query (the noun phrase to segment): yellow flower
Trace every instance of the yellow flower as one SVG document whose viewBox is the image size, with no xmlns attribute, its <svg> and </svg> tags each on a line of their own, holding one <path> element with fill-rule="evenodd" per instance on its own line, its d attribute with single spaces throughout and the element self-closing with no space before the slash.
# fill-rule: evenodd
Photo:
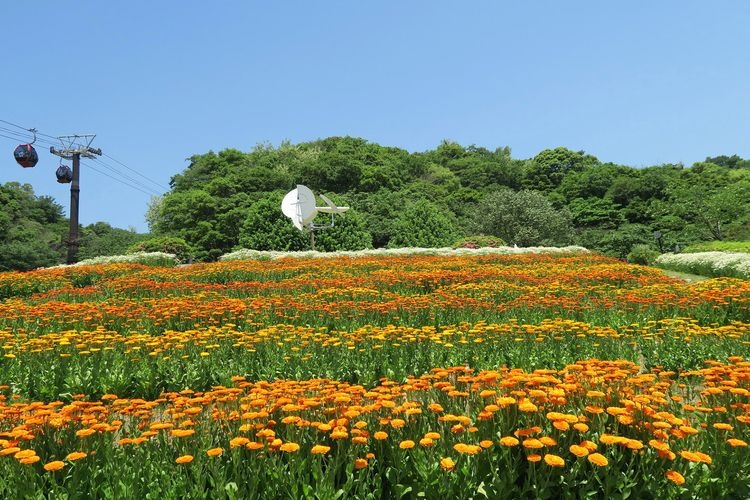
<svg viewBox="0 0 750 500">
<path fill-rule="evenodd" d="M 748 446 L 747 442 L 744 441 L 739 439 L 733 438 L 729 438 L 731 439 L 727 439 L 727 442 L 730 446 L 735 447 L 744 447 Z"/>
<path fill-rule="evenodd" d="M 76 432 L 76 436 L 81 438 L 90 436 L 96 433 L 96 431 L 92 429 L 86 428 L 88 429 L 82 429 Z"/>
<path fill-rule="evenodd" d="M 477 454 L 482 451 L 480 446 L 462 443 L 458 443 L 453 446 L 454 450 L 459 453 L 472 454 Z"/>
<path fill-rule="evenodd" d="M 327 446 L 321 445 L 316 445 L 311 448 L 311 453 L 316 454 L 325 454 L 329 452 L 331 447 Z"/>
<path fill-rule="evenodd" d="M 685 483 L 685 479 L 682 474 L 674 470 L 668 470 L 665 475 L 668 480 L 678 485 L 681 485 Z"/>
<path fill-rule="evenodd" d="M 211 457 L 215 457 L 221 455 L 224 451 L 224 449 L 220 447 L 210 449 L 206 451 L 207 455 Z"/>
<path fill-rule="evenodd" d="M 194 458 L 192 455 L 182 455 L 175 460 L 175 463 L 180 464 L 186 464 L 192 462 Z"/>
<path fill-rule="evenodd" d="M 440 467 L 445 471 L 452 471 L 455 467 L 455 463 L 451 458 L 447 457 L 446 458 L 442 458 L 440 461 Z"/>
<path fill-rule="evenodd" d="M 37 462 L 40 461 L 40 457 L 36 455 L 19 460 L 20 464 L 32 464 Z"/>
<path fill-rule="evenodd" d="M 192 435 L 196 433 L 194 429 L 175 429 L 171 431 L 171 435 L 174 437 L 178 438 L 187 437 Z"/>
<path fill-rule="evenodd" d="M 534 449 L 538 449 L 544 447 L 544 445 L 539 439 L 533 438 L 528 438 L 530 439 L 526 439 L 523 441 L 523 445 L 525 448 Z"/>
<path fill-rule="evenodd" d="M 607 466 L 609 462 L 608 462 L 607 458 L 602 455 L 598 453 L 591 453 L 587 458 L 589 462 L 597 466 L 603 467 Z"/>
<path fill-rule="evenodd" d="M 423 447 L 429 447 L 433 446 L 434 442 L 434 440 L 430 438 L 426 437 L 421 439 L 420 438 L 419 445 Z"/>
<path fill-rule="evenodd" d="M 250 441 L 248 438 L 240 436 L 241 437 L 236 437 L 230 440 L 230 447 L 238 447 L 247 445 Z"/>
<path fill-rule="evenodd" d="M 399 447 L 399 448 L 404 449 L 410 449 L 414 447 L 415 446 L 415 442 L 411 440 L 405 440 L 400 442 Z"/>
<path fill-rule="evenodd" d="M 75 461 L 81 459 L 82 459 L 88 456 L 88 454 L 84 452 L 71 452 L 66 456 L 66 460 L 71 461 Z"/>
<path fill-rule="evenodd" d="M 58 471 L 62 469 L 65 465 L 66 464 L 62 461 L 53 461 L 44 465 L 43 467 L 46 471 L 51 472 Z"/>
<path fill-rule="evenodd" d="M 18 460 L 20 460 L 31 457 L 36 455 L 36 452 L 33 450 L 23 450 L 14 454 L 14 458 Z"/>
<path fill-rule="evenodd" d="M 383 431 L 378 431 L 374 433 L 373 437 L 377 440 L 384 440 L 388 438 L 388 433 Z"/>
</svg>

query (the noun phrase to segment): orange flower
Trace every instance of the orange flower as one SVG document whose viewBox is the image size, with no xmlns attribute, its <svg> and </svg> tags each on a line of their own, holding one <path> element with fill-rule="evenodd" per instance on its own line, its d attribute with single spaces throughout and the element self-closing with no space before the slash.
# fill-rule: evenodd
<svg viewBox="0 0 750 500">
<path fill-rule="evenodd" d="M 517 438 L 510 436 L 504 436 L 506 437 L 502 437 L 499 441 L 501 445 L 510 447 L 519 445 L 519 441 Z"/>
<path fill-rule="evenodd" d="M 264 444 L 260 442 L 252 441 L 251 441 L 247 443 L 246 442 L 245 447 L 250 450 L 258 450 L 263 448 Z"/>
<path fill-rule="evenodd" d="M 362 469 L 366 468 L 368 465 L 368 461 L 363 458 L 359 458 L 354 460 L 354 467 L 359 470 Z"/>
<path fill-rule="evenodd" d="M 685 483 L 685 479 L 682 474 L 674 470 L 668 470 L 665 475 L 668 480 L 678 485 L 681 485 Z"/>
<path fill-rule="evenodd" d="M 552 467 L 564 467 L 565 463 L 564 459 L 556 455 L 552 454 L 544 454 L 544 460 L 546 464 Z"/>
<path fill-rule="evenodd" d="M 518 404 L 518 409 L 523 412 L 531 413 L 536 412 L 538 411 L 538 407 L 534 404 L 528 401 L 525 401 Z"/>
<path fill-rule="evenodd" d="M 28 450 L 23 450 L 18 452 L 14 454 L 14 458 L 18 460 L 20 460 L 31 457 L 36 455 L 36 453 L 34 450 L 30 450 L 26 449 Z"/>
<path fill-rule="evenodd" d="M 84 452 L 71 452 L 66 456 L 66 460 L 71 461 L 75 461 L 81 459 L 82 459 L 88 456 L 88 454 Z"/>
<path fill-rule="evenodd" d="M 573 428 L 578 431 L 583 433 L 588 432 L 589 428 L 588 424 L 582 423 L 577 423 L 573 425 Z"/>
<path fill-rule="evenodd" d="M 727 442 L 730 446 L 735 447 L 744 447 L 748 446 L 747 442 L 744 441 L 739 439 L 733 438 L 729 438 L 731 439 L 727 439 Z"/>
<path fill-rule="evenodd" d="M 589 462 L 597 466 L 603 467 L 607 466 L 609 462 L 606 457 L 598 453 L 591 453 L 587 458 Z"/>
<path fill-rule="evenodd" d="M 715 429 L 719 430 L 732 431 L 734 427 L 729 424 L 725 423 L 714 423 L 713 426 Z"/>
<path fill-rule="evenodd" d="M 238 447 L 247 445 L 250 441 L 248 438 L 240 436 L 241 437 L 236 437 L 230 440 L 230 447 L 235 448 L 233 447 Z"/>
<path fill-rule="evenodd" d="M 458 453 L 471 454 L 471 455 L 478 454 L 482 449 L 480 446 L 462 443 L 458 443 L 453 446 L 454 450 L 458 452 Z"/>
<path fill-rule="evenodd" d="M 311 453 L 316 454 L 325 454 L 329 452 L 331 447 L 327 446 L 321 445 L 316 445 L 311 448 Z"/>
<path fill-rule="evenodd" d="M 182 455 L 175 460 L 175 463 L 180 464 L 186 464 L 192 462 L 194 458 L 192 455 Z"/>
<path fill-rule="evenodd" d="M 402 449 L 410 449 L 414 447 L 415 446 L 415 442 L 411 440 L 404 440 L 399 443 L 399 448 Z"/>
<path fill-rule="evenodd" d="M 395 428 L 399 428 L 404 427 L 405 423 L 405 421 L 401 419 L 393 419 L 392 421 L 391 419 L 390 425 Z"/>
<path fill-rule="evenodd" d="M 571 445 L 569 448 L 570 452 L 576 456 L 580 458 L 587 456 L 589 453 L 588 449 L 582 446 L 576 445 Z"/>
<path fill-rule="evenodd" d="M 212 448 L 208 450 L 206 452 L 209 457 L 214 457 L 219 456 L 224 453 L 224 449 L 220 447 L 215 447 L 217 448 Z"/>
<path fill-rule="evenodd" d="M 383 431 L 378 431 L 374 433 L 373 437 L 377 440 L 384 440 L 388 438 L 388 433 Z"/>
<path fill-rule="evenodd" d="M 46 464 L 45 463 L 43 467 L 46 471 L 51 472 L 58 471 L 62 469 L 65 465 L 66 464 L 62 461 L 53 461 Z"/>
<path fill-rule="evenodd" d="M 442 458 L 440 461 L 440 467 L 445 471 L 452 471 L 455 467 L 455 463 L 451 458 L 445 457 L 447 458 Z"/>
<path fill-rule="evenodd" d="M 82 429 L 76 432 L 76 436 L 82 438 L 90 436 L 96 433 L 96 431 L 92 429 L 86 428 L 88 429 Z"/>
<path fill-rule="evenodd" d="M 427 438 L 431 439 L 434 441 L 440 439 L 440 434 L 436 432 L 427 432 L 424 437 Z"/>
<path fill-rule="evenodd" d="M 547 436 L 544 436 L 539 438 L 539 440 L 543 445 L 548 446 L 555 446 L 558 442 L 552 438 Z"/>
<path fill-rule="evenodd" d="M 32 464 L 37 462 L 40 461 L 40 457 L 36 455 L 19 460 L 20 464 Z"/>
<path fill-rule="evenodd" d="M 296 452 L 300 449 L 300 445 L 296 443 L 292 442 L 286 442 L 280 446 L 280 450 L 284 452 L 291 453 Z"/>
<path fill-rule="evenodd" d="M 176 438 L 179 438 L 191 436 L 191 435 L 195 434 L 195 430 L 193 429 L 175 429 L 171 431 L 171 435 Z"/>
<path fill-rule="evenodd" d="M 537 462 L 541 461 L 542 457 L 541 455 L 535 453 L 527 456 L 527 460 L 530 462 Z"/>
<path fill-rule="evenodd" d="M 494 443 L 490 440 L 481 440 L 479 444 L 483 449 L 487 449 L 493 446 Z"/>
<path fill-rule="evenodd" d="M 538 449 L 544 447 L 544 445 L 539 439 L 533 438 L 528 438 L 530 439 L 526 439 L 523 441 L 523 445 L 525 448 L 534 449 Z"/>
</svg>

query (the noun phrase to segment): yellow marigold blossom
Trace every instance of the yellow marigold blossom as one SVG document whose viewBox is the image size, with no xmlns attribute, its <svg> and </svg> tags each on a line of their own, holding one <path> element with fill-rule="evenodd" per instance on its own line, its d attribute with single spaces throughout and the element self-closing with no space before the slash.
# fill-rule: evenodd
<svg viewBox="0 0 750 500">
<path fill-rule="evenodd" d="M 292 442 L 285 442 L 287 443 L 283 443 L 280 447 L 280 451 L 290 453 L 296 452 L 300 449 L 300 445 L 296 443 Z"/>
<path fill-rule="evenodd" d="M 696 453 L 684 450 L 679 452 L 680 456 L 685 459 L 691 462 L 701 462 L 701 459 Z"/>
<path fill-rule="evenodd" d="M 379 440 L 384 440 L 388 438 L 389 436 L 387 432 L 382 431 L 378 431 L 373 434 L 374 439 Z"/>
<path fill-rule="evenodd" d="M 20 460 L 18 461 L 22 464 L 29 465 L 40 461 L 40 457 L 36 455 L 35 455 Z"/>
<path fill-rule="evenodd" d="M 444 411 L 442 406 L 440 404 L 436 403 L 432 403 L 428 405 L 428 409 L 436 413 L 439 413 Z"/>
<path fill-rule="evenodd" d="M 604 456 L 598 453 L 592 453 L 587 456 L 588 461 L 593 464 L 597 466 L 604 467 L 609 464 L 608 459 Z"/>
<path fill-rule="evenodd" d="M 366 459 L 362 458 L 356 458 L 354 462 L 354 467 L 359 470 L 362 469 L 366 468 L 368 466 L 368 462 Z"/>
<path fill-rule="evenodd" d="M 570 452 L 579 458 L 584 457 L 589 454 L 589 450 L 582 446 L 576 445 L 574 444 L 569 447 Z"/>
<path fill-rule="evenodd" d="M 88 428 L 86 429 L 82 429 L 76 432 L 76 436 L 81 438 L 90 436 L 96 433 L 97 432 L 93 429 Z"/>
<path fill-rule="evenodd" d="M 632 450 L 640 450 L 644 448 L 644 444 L 641 441 L 633 439 L 628 439 L 625 443 L 626 447 Z"/>
<path fill-rule="evenodd" d="M 455 463 L 451 458 L 447 457 L 440 459 L 440 467 L 445 471 L 452 471 L 455 467 Z"/>
<path fill-rule="evenodd" d="M 194 458 L 192 455 L 182 455 L 175 460 L 175 463 L 180 464 L 186 464 L 192 462 Z"/>
<path fill-rule="evenodd" d="M 20 452 L 22 448 L 16 447 L 9 447 L 2 450 L 0 450 L 0 456 L 14 455 L 16 453 Z"/>
<path fill-rule="evenodd" d="M 162 422 L 158 422 L 150 425 L 150 430 L 155 430 L 153 431 L 169 429 L 175 426 L 171 423 Z"/>
<path fill-rule="evenodd" d="M 627 438 L 619 436 L 615 436 L 610 434 L 602 434 L 599 438 L 599 442 L 606 445 L 610 445 L 623 443 Z"/>
<path fill-rule="evenodd" d="M 538 407 L 534 404 L 528 401 L 526 401 L 519 403 L 518 406 L 519 411 L 530 413 L 536 412 L 538 411 Z"/>
<path fill-rule="evenodd" d="M 683 425 L 679 427 L 679 430 L 686 434 L 691 435 L 696 434 L 700 431 L 692 427 Z"/>
<path fill-rule="evenodd" d="M 224 453 L 224 449 L 220 447 L 215 447 L 217 448 L 212 448 L 208 450 L 206 452 L 209 457 L 214 457 L 219 456 Z"/>
<path fill-rule="evenodd" d="M 747 442 L 744 441 L 739 439 L 733 438 L 729 438 L 731 439 L 727 439 L 727 442 L 730 446 L 735 447 L 744 447 L 748 446 Z"/>
<path fill-rule="evenodd" d="M 598 449 L 598 445 L 594 442 L 589 440 L 585 440 L 580 443 L 580 445 L 585 448 L 590 452 L 594 452 Z"/>
<path fill-rule="evenodd" d="M 584 433 L 589 431 L 589 427 L 587 424 L 578 422 L 580 423 L 573 424 L 573 428 L 578 431 Z"/>
<path fill-rule="evenodd" d="M 311 448 L 311 453 L 316 454 L 325 454 L 329 452 L 330 451 L 330 447 L 329 446 L 321 445 L 316 445 Z"/>
<path fill-rule="evenodd" d="M 660 450 L 669 450 L 669 444 L 663 441 L 653 439 L 649 441 L 649 445 L 655 449 Z"/>
<path fill-rule="evenodd" d="M 66 460 L 71 461 L 82 459 L 88 456 L 88 454 L 84 452 L 71 452 L 66 456 Z"/>
<path fill-rule="evenodd" d="M 440 434 L 436 432 L 427 432 L 424 437 L 427 438 L 434 440 L 432 441 L 440 439 Z"/>
<path fill-rule="evenodd" d="M 510 436 L 504 436 L 506 437 L 502 437 L 499 441 L 501 445 L 510 447 L 519 445 L 519 441 L 517 438 Z"/>
<path fill-rule="evenodd" d="M 50 472 L 58 471 L 64 468 L 65 464 L 63 461 L 53 461 L 43 465 L 44 470 Z"/>
<path fill-rule="evenodd" d="M 571 425 L 567 422 L 563 420 L 555 420 L 557 421 L 553 421 L 553 426 L 557 429 L 561 431 L 565 431 L 569 430 L 570 426 Z"/>
<path fill-rule="evenodd" d="M 399 448 L 402 449 L 410 449 L 414 447 L 415 446 L 415 442 L 411 440 L 404 440 L 399 443 Z"/>
<path fill-rule="evenodd" d="M 353 436 L 351 440 L 353 444 L 363 445 L 368 443 L 368 438 L 365 436 Z"/>
<path fill-rule="evenodd" d="M 556 455 L 552 454 L 544 454 L 544 460 L 547 465 L 554 467 L 564 467 L 565 463 L 564 459 Z"/>
<path fill-rule="evenodd" d="M 670 481 L 678 485 L 681 485 L 685 483 L 685 479 L 682 474 L 674 470 L 670 470 L 665 473 L 665 477 Z"/>
</svg>

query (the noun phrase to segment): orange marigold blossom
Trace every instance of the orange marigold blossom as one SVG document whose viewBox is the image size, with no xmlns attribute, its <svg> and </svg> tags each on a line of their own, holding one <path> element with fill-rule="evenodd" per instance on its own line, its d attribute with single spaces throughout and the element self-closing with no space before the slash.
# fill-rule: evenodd
<svg viewBox="0 0 750 500">
<path fill-rule="evenodd" d="M 547 465 L 554 467 L 564 467 L 565 463 L 564 459 L 556 455 L 552 454 L 544 454 L 544 460 Z"/>
<path fill-rule="evenodd" d="M 510 447 L 519 445 L 519 441 L 517 438 L 510 436 L 504 436 L 506 437 L 502 437 L 499 441 L 501 445 Z"/>
<path fill-rule="evenodd" d="M 523 441 L 523 446 L 526 448 L 534 449 L 538 449 L 544 447 L 544 445 L 539 439 L 533 438 L 528 438 Z"/>
<path fill-rule="evenodd" d="M 388 438 L 388 433 L 383 431 L 376 431 L 373 435 L 374 439 L 379 440 L 384 440 Z"/>
<path fill-rule="evenodd" d="M 195 458 L 191 455 L 187 454 L 179 457 L 175 460 L 175 463 L 180 464 L 186 464 L 192 462 Z"/>
<path fill-rule="evenodd" d="M 452 471 L 455 467 L 455 463 L 452 459 L 448 457 L 445 457 L 440 460 L 440 467 L 445 471 Z"/>
<path fill-rule="evenodd" d="M 542 456 L 538 454 L 534 453 L 527 456 L 527 460 L 530 462 L 538 462 L 542 460 Z"/>
<path fill-rule="evenodd" d="M 88 428 L 90 429 L 82 429 L 76 432 L 76 436 L 81 438 L 90 436 L 96 433 L 97 432 L 93 429 Z"/>
<path fill-rule="evenodd" d="M 22 448 L 18 447 L 9 447 L 2 450 L 0 450 L 0 456 L 14 455 L 16 453 L 20 452 Z"/>
<path fill-rule="evenodd" d="M 399 448 L 402 449 L 410 449 L 414 447 L 415 446 L 415 442 L 411 440 L 404 440 L 399 443 Z"/>
<path fill-rule="evenodd" d="M 362 458 L 356 458 L 354 462 L 354 467 L 359 470 L 359 469 L 363 469 L 367 467 L 368 466 L 368 462 L 366 459 Z"/>
<path fill-rule="evenodd" d="M 678 485 L 681 485 L 685 483 L 685 479 L 684 476 L 677 471 L 673 470 L 669 470 L 665 473 L 665 477 L 670 481 Z"/>
<path fill-rule="evenodd" d="M 588 461 L 593 464 L 597 466 L 603 467 L 608 465 L 609 463 L 608 459 L 604 456 L 598 453 L 592 453 L 587 456 Z"/>
<path fill-rule="evenodd" d="M 280 447 L 280 451 L 290 453 L 296 452 L 300 449 L 300 445 L 296 443 L 292 442 L 285 442 L 287 443 L 283 443 Z"/>
<path fill-rule="evenodd" d="M 731 439 L 727 439 L 727 442 L 730 446 L 735 447 L 744 447 L 748 446 L 747 442 L 744 441 L 739 439 L 733 438 L 729 438 Z"/>
<path fill-rule="evenodd" d="M 483 449 L 487 449 L 492 447 L 494 445 L 493 441 L 489 440 L 481 440 L 479 444 Z"/>
<path fill-rule="evenodd" d="M 18 461 L 22 464 L 29 465 L 40 461 L 40 457 L 36 455 L 35 455 L 20 460 Z"/>
<path fill-rule="evenodd" d="M 321 445 L 316 445 L 311 448 L 311 453 L 316 454 L 325 454 L 329 452 L 330 451 L 330 447 L 329 446 Z"/>
<path fill-rule="evenodd" d="M 220 447 L 216 447 L 208 450 L 206 452 L 209 457 L 214 457 L 219 456 L 224 453 L 224 449 Z"/>
<path fill-rule="evenodd" d="M 18 452 L 13 455 L 15 459 L 20 460 L 36 455 L 36 453 L 34 450 L 30 450 L 26 449 L 28 450 L 23 450 Z"/>
<path fill-rule="evenodd" d="M 459 453 L 466 454 L 478 454 L 483 449 L 479 446 L 470 444 L 460 443 L 456 443 L 453 447 L 455 451 Z"/>
<path fill-rule="evenodd" d="M 585 456 L 589 454 L 589 450 L 586 448 L 582 446 L 576 445 L 574 444 L 569 447 L 569 451 L 574 455 L 580 458 Z"/>
<path fill-rule="evenodd" d="M 88 456 L 88 454 L 84 452 L 71 452 L 66 456 L 66 460 L 71 461 L 82 459 Z"/>
<path fill-rule="evenodd" d="M 51 461 L 53 462 L 46 463 L 43 467 L 45 471 L 52 472 L 58 471 L 65 467 L 65 463 L 62 461 Z"/>
<path fill-rule="evenodd" d="M 420 438 L 419 445 L 423 447 L 430 447 L 434 445 L 434 440 L 430 438 L 426 437 L 425 437 L 421 439 Z"/>
<path fill-rule="evenodd" d="M 238 447 L 247 445 L 250 441 L 250 439 L 242 436 L 239 436 L 234 438 L 230 440 L 230 447 Z"/>
</svg>

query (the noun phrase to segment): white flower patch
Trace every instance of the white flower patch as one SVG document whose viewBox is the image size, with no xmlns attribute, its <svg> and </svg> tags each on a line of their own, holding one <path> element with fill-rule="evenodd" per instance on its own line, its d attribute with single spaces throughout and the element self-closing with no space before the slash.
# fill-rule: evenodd
<svg viewBox="0 0 750 500">
<path fill-rule="evenodd" d="M 746 253 L 712 251 L 714 252 L 705 252 L 678 254 L 664 254 L 655 259 L 655 265 L 667 269 L 711 276 L 734 276 L 750 278 L 750 254 Z"/>
</svg>

